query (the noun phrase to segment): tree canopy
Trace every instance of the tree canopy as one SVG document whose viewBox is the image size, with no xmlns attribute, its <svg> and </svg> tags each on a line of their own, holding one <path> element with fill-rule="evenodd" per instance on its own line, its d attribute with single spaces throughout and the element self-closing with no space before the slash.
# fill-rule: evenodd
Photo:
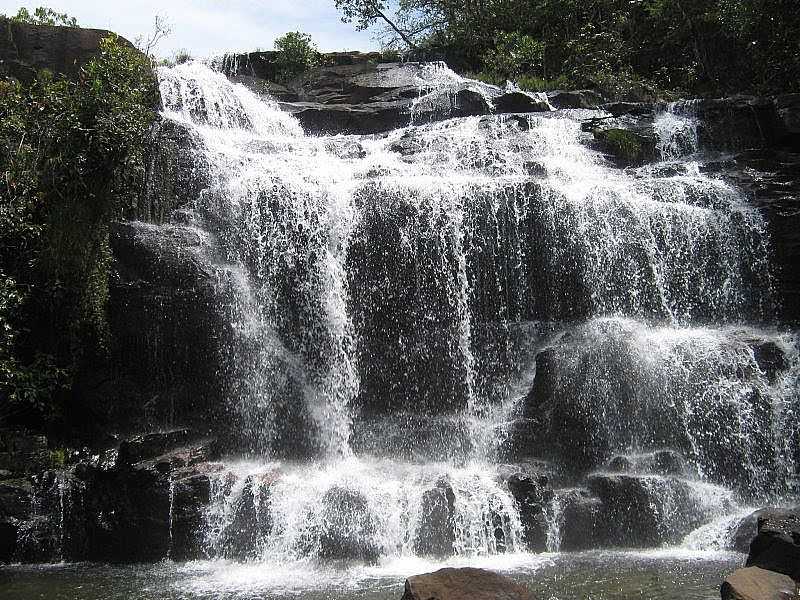
<svg viewBox="0 0 800 600">
<path fill-rule="evenodd" d="M 795 0 L 396 0 L 334 0 L 344 19 L 361 29 L 383 24 L 386 45 L 403 46 L 431 57 L 442 57 L 455 67 L 497 78 L 524 76 L 546 80 L 561 78 L 574 86 L 594 86 L 613 78 L 647 81 L 660 88 L 687 92 L 708 93 L 795 91 L 800 87 L 800 15 Z"/>
</svg>

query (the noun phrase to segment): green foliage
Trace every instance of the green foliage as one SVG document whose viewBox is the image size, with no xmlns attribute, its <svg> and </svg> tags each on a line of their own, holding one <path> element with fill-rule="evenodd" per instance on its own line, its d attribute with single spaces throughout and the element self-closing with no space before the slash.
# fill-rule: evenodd
<svg viewBox="0 0 800 600">
<path fill-rule="evenodd" d="M 65 26 L 70 27 L 78 27 L 78 23 L 75 17 L 72 17 L 65 13 L 59 13 L 47 7 L 37 7 L 32 15 L 25 7 L 19 9 L 16 15 L 10 18 L 12 21 L 17 22 L 38 25 Z"/>
<path fill-rule="evenodd" d="M 301 32 L 289 32 L 276 39 L 274 45 L 277 52 L 276 63 L 277 80 L 283 83 L 287 82 L 301 75 L 319 64 L 319 53 L 316 46 L 309 35 Z"/>
<path fill-rule="evenodd" d="M 800 91 L 800 15 L 796 0 L 486 0 L 398 0 L 392 3 L 372 0 L 335 0 L 344 20 L 354 22 L 360 29 L 385 21 L 389 44 L 399 41 L 446 59 L 455 69 L 484 73 L 496 79 L 525 76 L 545 80 L 565 77 L 574 88 L 590 86 L 609 90 L 618 97 L 647 95 L 659 90 L 709 95 L 737 92 L 766 93 Z"/>
<path fill-rule="evenodd" d="M 64 448 L 56 448 L 49 451 L 49 456 L 50 468 L 57 469 L 63 469 L 66 463 L 67 457 L 67 450 Z"/>
<path fill-rule="evenodd" d="M 191 61 L 193 58 L 189 52 L 185 49 L 180 49 L 175 52 L 174 58 L 174 64 L 183 64 Z"/>
<path fill-rule="evenodd" d="M 0 280 L 0 395 L 8 398 L 11 411 L 34 411 L 47 419 L 59 411 L 52 398 L 70 384 L 70 377 L 81 363 L 102 356 L 106 337 L 106 312 L 109 262 L 108 222 L 136 197 L 142 177 L 144 144 L 157 101 L 157 86 L 148 57 L 113 35 L 101 41 L 99 54 L 85 66 L 75 82 L 56 77 L 44 70 L 28 87 L 12 80 L 0 81 Z"/>
<path fill-rule="evenodd" d="M 483 65 L 485 70 L 504 79 L 515 79 L 524 74 L 531 76 L 541 75 L 543 71 L 544 51 L 544 44 L 528 35 L 517 32 L 499 32 L 496 37 L 494 46 L 483 55 Z"/>
</svg>

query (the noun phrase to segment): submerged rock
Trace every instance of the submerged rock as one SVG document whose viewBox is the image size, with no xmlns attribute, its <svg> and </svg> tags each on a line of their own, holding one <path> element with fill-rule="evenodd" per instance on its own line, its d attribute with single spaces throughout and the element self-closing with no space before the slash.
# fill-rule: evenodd
<svg viewBox="0 0 800 600">
<path fill-rule="evenodd" d="M 756 567 L 747 567 L 736 571 L 725 579 L 721 587 L 721 600 L 795 600 L 798 596 L 797 584 L 790 577 L 771 571 Z"/>
<path fill-rule="evenodd" d="M 488 570 L 473 568 L 446 568 L 435 572 L 421 575 L 416 575 L 408 578 L 405 583 L 405 589 L 402 600 L 534 600 L 528 589 L 503 575 Z"/>
</svg>

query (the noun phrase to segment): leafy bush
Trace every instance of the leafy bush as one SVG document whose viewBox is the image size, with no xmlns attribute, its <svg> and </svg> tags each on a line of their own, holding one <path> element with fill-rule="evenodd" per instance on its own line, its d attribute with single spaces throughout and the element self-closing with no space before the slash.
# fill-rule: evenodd
<svg viewBox="0 0 800 600">
<path fill-rule="evenodd" d="M 78 27 L 77 19 L 65 13 L 59 13 L 47 7 L 37 7 L 32 15 L 25 7 L 19 9 L 18 13 L 9 19 L 16 22 L 39 25 Z"/>
<path fill-rule="evenodd" d="M 45 418 L 56 414 L 59 408 L 52 397 L 68 386 L 79 365 L 103 355 L 106 336 L 106 309 L 110 255 L 107 223 L 136 198 L 144 168 L 143 155 L 146 136 L 155 115 L 157 88 L 149 58 L 112 34 L 101 41 L 99 54 L 86 65 L 75 82 L 56 77 L 45 70 L 27 87 L 14 80 L 0 81 L 0 333 L 0 395 L 7 397 L 13 411 L 36 413 Z"/>
<path fill-rule="evenodd" d="M 285 83 L 301 75 L 319 64 L 320 57 L 316 46 L 309 35 L 301 32 L 288 32 L 274 41 L 275 48 L 277 52 L 276 63 L 276 78 L 278 82 Z"/>
<path fill-rule="evenodd" d="M 531 76 L 542 74 L 544 54 L 544 44 L 528 35 L 524 35 L 518 32 L 499 32 L 496 37 L 494 47 L 484 54 L 482 61 L 485 70 L 503 79 L 514 79 L 523 74 Z"/>
</svg>

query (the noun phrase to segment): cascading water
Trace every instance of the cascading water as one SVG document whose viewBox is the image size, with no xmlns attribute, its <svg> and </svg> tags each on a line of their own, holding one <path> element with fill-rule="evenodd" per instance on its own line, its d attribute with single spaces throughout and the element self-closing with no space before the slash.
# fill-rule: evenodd
<svg viewBox="0 0 800 600">
<path fill-rule="evenodd" d="M 693 161 L 699 151 L 695 119 L 674 106 L 654 119 L 663 163 L 621 171 L 588 146 L 580 121 L 597 113 L 578 110 L 529 115 L 469 117 L 411 126 L 382 135 L 310 137 L 269 98 L 258 97 L 197 62 L 159 70 L 165 118 L 179 121 L 203 142 L 195 150 L 209 182 L 188 213 L 193 225 L 215 239 L 221 276 L 218 289 L 231 321 L 226 372 L 238 453 L 255 462 L 233 463 L 214 477 L 202 542 L 209 557 L 293 561 L 307 558 L 379 561 L 386 557 L 472 555 L 561 549 L 572 542 L 563 530 L 581 506 L 612 508 L 618 489 L 635 490 L 637 506 L 655 521 L 641 542 L 678 543 L 686 526 L 703 527 L 737 511 L 737 496 L 782 496 L 796 471 L 788 434 L 796 424 L 797 343 L 790 334 L 740 324 L 766 321 L 773 306 L 768 237 L 763 219 L 736 187 L 703 174 Z M 439 64 L 421 72 L 420 95 L 411 112 L 466 89 L 493 99 L 498 90 L 460 78 Z M 563 489 L 546 498 L 534 480 L 543 474 Z"/>
</svg>

